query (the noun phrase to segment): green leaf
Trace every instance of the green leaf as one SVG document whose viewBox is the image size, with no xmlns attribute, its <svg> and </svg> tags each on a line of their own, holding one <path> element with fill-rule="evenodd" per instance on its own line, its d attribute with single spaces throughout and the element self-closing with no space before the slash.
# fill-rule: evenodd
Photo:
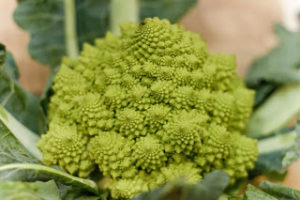
<svg viewBox="0 0 300 200">
<path fill-rule="evenodd" d="M 24 126 L 19 122 L 8 112 L 0 105 L 0 146 L 0 166 L 7 163 L 24 162 L 35 162 L 33 163 L 39 162 L 36 160 L 41 160 L 42 156 L 41 152 L 37 149 L 36 144 L 39 139 L 39 137 Z"/>
<path fill-rule="evenodd" d="M 205 175 L 204 179 L 200 183 L 191 185 L 185 183 L 181 180 L 175 181 L 176 182 L 171 182 L 155 190 L 145 193 L 133 198 L 133 200 L 175 200 L 173 199 L 182 200 L 200 200 L 198 199 L 205 200 L 217 200 L 222 194 L 228 184 L 229 179 L 226 173 L 222 171 L 217 170 Z"/>
<path fill-rule="evenodd" d="M 258 189 L 251 185 L 248 185 L 245 196 L 247 197 L 247 200 L 278 200 L 278 199 Z"/>
<path fill-rule="evenodd" d="M 299 54 L 300 50 L 300 32 L 290 32 L 280 25 L 275 25 L 275 32 L 277 36 L 279 41 L 278 45 L 274 48 L 266 55 L 255 60 L 252 64 L 250 68 L 246 77 L 247 86 L 256 90 L 256 94 L 255 107 L 257 107 L 262 103 L 280 86 L 287 83 L 299 83 L 300 79 L 300 74 L 299 70 L 300 64 L 300 58 Z"/>
<path fill-rule="evenodd" d="M 28 47 L 30 55 L 41 63 L 55 67 L 59 65 L 62 57 L 66 55 L 65 27 L 64 8 L 63 0 L 23 0 L 19 2 L 14 14 L 14 18 L 18 25 L 30 33 L 31 39 Z M 92 43 L 95 38 L 104 36 L 109 27 L 109 22 L 110 10 L 109 0 L 76 0 L 76 18 L 78 45 L 81 48 L 84 42 Z M 174 22 L 184 15 L 184 13 L 197 3 L 197 0 L 140 0 L 140 19 L 157 16 L 161 18 L 167 18 Z"/>
<path fill-rule="evenodd" d="M 223 199 L 218 199 L 221 200 L 246 200 L 242 197 L 238 196 L 231 196 L 227 197 Z"/>
<path fill-rule="evenodd" d="M 252 185 L 249 184 L 245 193 L 244 197 L 230 197 L 229 200 L 280 200 L 299 200 L 300 198 L 300 191 L 280 184 L 273 183 L 268 181 L 265 181 L 260 184 L 260 188 L 257 188 Z"/>
<path fill-rule="evenodd" d="M 184 16 L 184 14 L 192 8 L 198 1 L 199 0 L 140 0 L 140 19 L 143 19 L 149 17 L 153 17 L 166 18 L 170 20 L 173 23 L 177 22 L 180 18 Z"/>
<path fill-rule="evenodd" d="M 27 127 L 33 131 L 37 133 L 39 132 L 40 128 L 44 123 L 42 116 L 42 111 L 40 106 L 38 106 L 40 100 L 36 96 L 28 92 L 21 87 L 17 81 L 18 77 L 18 71 L 15 63 L 11 55 L 5 52 L 3 48 L 2 49 L 0 45 L 0 55 L 3 55 L 4 63 L 0 67 L 0 104 L 4 106 L 14 117 Z"/>
<path fill-rule="evenodd" d="M 267 138 L 261 139 L 258 142 L 259 155 L 256 164 L 255 169 L 252 173 L 252 175 L 257 175 L 264 174 L 274 179 L 282 179 L 286 174 L 288 167 L 297 160 L 300 156 L 300 126 L 298 121 L 297 127 L 290 130 L 282 131 L 278 133 Z"/>
<path fill-rule="evenodd" d="M 273 183 L 268 181 L 265 181 L 260 184 L 260 188 L 265 192 L 274 196 L 280 199 L 287 200 L 299 200 L 300 198 L 300 191 L 280 184 Z"/>
<path fill-rule="evenodd" d="M 264 101 L 274 93 L 279 86 L 278 84 L 264 83 L 263 83 L 257 88 L 255 88 L 255 96 L 254 109 L 257 109 L 260 105 L 264 103 Z"/>
<path fill-rule="evenodd" d="M 65 186 L 62 187 L 68 187 L 68 188 L 64 190 L 66 190 L 65 194 L 62 194 L 62 191 L 61 194 L 63 195 L 61 195 L 64 200 L 75 200 L 73 199 L 80 200 L 111 200 L 113 199 L 109 198 L 109 191 L 100 191 L 100 194 L 95 195 L 91 195 L 93 194 L 86 192 L 88 191 L 79 190 L 75 187 L 71 187 L 63 185 Z M 63 188 L 60 186 L 59 187 L 61 192 L 62 190 Z"/>
<path fill-rule="evenodd" d="M 57 187 L 54 181 L 42 182 L 22 182 L 4 181 L 0 181 L 0 199 L 11 200 L 15 200 L 19 199 L 26 200 L 41 200 L 39 199 L 48 200 L 61 200 L 59 192 Z"/>
<path fill-rule="evenodd" d="M 5 61 L 6 53 L 6 49 L 4 45 L 0 43 L 0 65 L 2 65 Z"/>
<path fill-rule="evenodd" d="M 275 30 L 279 40 L 278 45 L 266 55 L 254 61 L 246 78 L 247 85 L 252 88 L 256 89 L 256 98 L 255 109 L 248 123 L 246 131 L 248 136 L 259 139 L 259 157 L 252 175 L 265 174 L 273 178 L 280 179 L 284 178 L 288 167 L 300 157 L 300 143 L 299 128 L 290 130 L 286 130 L 289 122 L 300 114 L 300 73 L 299 69 L 300 65 L 300 32 L 291 32 L 279 25 L 276 25 Z"/>
<path fill-rule="evenodd" d="M 300 65 L 300 32 L 291 32 L 286 29 L 280 25 L 275 25 L 275 32 L 279 40 L 278 45 L 273 49 L 265 56 L 262 57 L 255 60 L 251 66 L 246 78 L 247 85 L 253 88 L 258 88 L 262 82 L 274 83 L 278 84 L 300 82 L 300 73 L 299 69 Z"/>
<path fill-rule="evenodd" d="M 19 77 L 19 74 L 17 66 L 13 57 L 11 53 L 7 52 L 6 53 L 5 63 L 2 66 L 2 70 L 13 80 L 17 81 Z"/>
<path fill-rule="evenodd" d="M 84 189 L 90 192 L 97 193 L 97 185 L 93 181 L 72 176 L 61 170 L 49 167 L 39 164 L 42 157 L 41 152 L 37 149 L 36 144 L 40 137 L 33 133 L 19 122 L 8 112 L 0 105 L 0 180 L 15 181 L 27 181 L 48 180 L 53 179 L 58 182 L 75 187 L 80 189 Z"/>
<path fill-rule="evenodd" d="M 248 122 L 246 131 L 248 136 L 256 138 L 268 136 L 274 132 L 279 130 L 287 125 L 288 122 L 300 113 L 300 84 L 287 84 L 277 90 L 258 108 L 254 111 L 250 118 L 249 122 Z"/>
<path fill-rule="evenodd" d="M 53 179 L 67 185 L 71 185 L 90 192 L 97 194 L 98 190 L 96 183 L 91 180 L 87 179 L 79 178 L 68 174 L 58 169 L 56 169 L 39 164 L 21 163 L 16 163 L 14 164 L 9 164 L 0 166 L 0 180 L 21 181 L 49 180 Z"/>
</svg>

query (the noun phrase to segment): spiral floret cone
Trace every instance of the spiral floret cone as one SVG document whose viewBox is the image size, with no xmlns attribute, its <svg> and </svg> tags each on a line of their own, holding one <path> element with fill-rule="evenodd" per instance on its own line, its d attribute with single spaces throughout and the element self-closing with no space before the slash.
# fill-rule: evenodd
<svg viewBox="0 0 300 200">
<path fill-rule="evenodd" d="M 85 44 L 78 59 L 64 59 L 52 86 L 53 94 L 50 100 L 49 109 L 50 130 L 43 136 L 39 146 L 44 155 L 44 162 L 49 165 L 58 164 L 72 174 L 87 176 L 95 164 L 102 174 L 112 180 L 107 186 L 115 198 L 130 198 L 138 193 L 158 186 L 171 179 L 187 175 L 187 180 L 192 183 L 200 180 L 203 175 L 215 169 L 224 169 L 230 176 L 231 182 L 247 177 L 247 171 L 253 168 L 257 155 L 257 145 L 255 141 L 242 135 L 253 105 L 254 92 L 246 88 L 242 81 L 236 74 L 236 64 L 234 55 L 212 54 L 207 51 L 206 44 L 197 34 L 187 31 L 180 25 L 156 18 L 147 18 L 138 24 L 126 23 L 121 25 L 122 35 L 118 36 L 109 33 L 103 38 L 96 40 L 95 45 Z M 54 132 L 51 128 L 58 118 L 64 121 Z M 62 131 L 71 124 L 75 127 L 73 131 Z"/>
</svg>

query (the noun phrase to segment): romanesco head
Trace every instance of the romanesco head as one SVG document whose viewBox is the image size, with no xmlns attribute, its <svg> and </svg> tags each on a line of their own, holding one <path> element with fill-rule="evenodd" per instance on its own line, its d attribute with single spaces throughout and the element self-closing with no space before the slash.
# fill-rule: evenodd
<svg viewBox="0 0 300 200">
<path fill-rule="evenodd" d="M 86 43 L 78 59 L 65 59 L 56 77 L 52 88 L 54 93 L 50 100 L 49 109 L 50 129 L 38 145 L 44 155 L 44 162 L 49 165 L 58 164 L 70 173 L 85 177 L 89 175 L 95 165 L 99 168 L 100 172 L 111 180 L 107 185 L 115 198 L 129 198 L 140 192 L 156 187 L 174 178 L 185 177 L 190 184 L 200 180 L 203 174 L 216 169 L 224 169 L 230 176 L 231 182 L 247 176 L 247 171 L 253 168 L 257 155 L 257 146 L 255 141 L 242 135 L 252 107 L 254 92 L 246 88 L 236 73 L 235 57 L 230 55 L 212 54 L 207 51 L 205 43 L 197 34 L 185 30 L 179 25 L 171 25 L 169 21 L 156 18 L 148 18 L 138 24 L 128 23 L 121 25 L 122 37 L 108 33 L 105 38 L 96 40 L 95 47 Z M 61 123 L 56 119 L 62 119 L 66 123 Z"/>
</svg>

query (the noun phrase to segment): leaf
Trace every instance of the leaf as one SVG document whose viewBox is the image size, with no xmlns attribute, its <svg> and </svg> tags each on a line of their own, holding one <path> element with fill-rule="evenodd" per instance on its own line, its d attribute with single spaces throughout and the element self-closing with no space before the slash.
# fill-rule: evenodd
<svg viewBox="0 0 300 200">
<path fill-rule="evenodd" d="M 140 19 L 143 19 L 149 17 L 154 17 L 156 16 L 160 18 L 166 18 L 170 20 L 170 22 L 174 23 L 176 22 L 188 11 L 199 1 L 197 0 L 140 0 Z"/>
<path fill-rule="evenodd" d="M 0 155 L 1 153 L 0 160 L 0 166 L 4 164 L 17 162 L 20 163 L 26 162 L 33 163 L 38 163 L 38 160 L 41 160 L 42 156 L 41 152 L 37 149 L 36 144 L 39 139 L 39 137 L 35 134 L 25 127 L 19 122 L 8 112 L 0 105 Z"/>
<path fill-rule="evenodd" d="M 86 191 L 80 190 L 77 189 L 79 188 L 67 186 L 63 185 L 64 188 L 68 187 L 67 188 L 65 194 L 62 194 L 62 192 L 61 193 L 64 200 L 75 200 L 73 199 L 80 200 L 108 200 L 108 199 L 112 200 L 113 199 L 109 198 L 109 191 L 100 191 L 100 194 L 94 195 L 91 194 Z M 61 192 L 63 187 L 59 186 L 60 190 Z"/>
<path fill-rule="evenodd" d="M 217 200 L 221 195 L 225 189 L 228 184 L 229 180 L 228 176 L 225 172 L 216 170 L 206 175 L 200 183 L 191 185 L 185 183 L 181 180 L 176 181 L 168 183 L 161 187 L 152 191 L 145 193 L 133 198 L 133 200 L 171 200 L 175 199 L 180 200 L 199 200 L 197 199 L 206 200 Z"/>
<path fill-rule="evenodd" d="M 71 185 L 90 192 L 97 194 L 98 190 L 96 183 L 91 180 L 87 179 L 80 178 L 70 175 L 63 171 L 42 165 L 38 164 L 22 163 L 17 163 L 15 164 L 9 164 L 0 166 L 0 180 L 21 181 L 28 181 L 45 180 L 49 180 L 53 179 L 67 185 Z"/>
<path fill-rule="evenodd" d="M 251 185 L 248 185 L 245 196 L 247 197 L 247 200 L 278 200 L 278 199 L 258 189 Z"/>
<path fill-rule="evenodd" d="M 282 179 L 286 174 L 288 167 L 300 157 L 300 125 L 298 121 L 297 127 L 292 129 L 280 132 L 267 138 L 261 139 L 258 142 L 259 155 L 256 164 L 255 169 L 252 173 L 252 175 L 258 175 L 263 174 L 267 175 L 272 178 L 277 179 Z"/>
<path fill-rule="evenodd" d="M 288 123 L 300 113 L 300 73 L 299 69 L 300 65 L 300 32 L 290 32 L 280 25 L 276 25 L 275 30 L 279 40 L 278 45 L 266 55 L 254 61 L 246 78 L 247 85 L 252 88 L 256 89 L 256 98 L 255 109 L 247 125 L 247 135 L 259 139 L 259 157 L 252 175 L 266 174 L 273 178 L 280 179 L 284 178 L 288 167 L 300 157 L 300 145 L 299 126 L 297 129 L 287 130 Z"/>
<path fill-rule="evenodd" d="M 250 118 L 248 122 L 246 131 L 248 136 L 256 138 L 268 136 L 274 132 L 279 130 L 287 125 L 288 122 L 300 113 L 300 84 L 286 84 L 280 88 L 275 91 L 261 106 L 254 111 Z"/>
<path fill-rule="evenodd" d="M 36 144 L 40 137 L 33 133 L 25 127 L 19 122 L 8 112 L 0 105 L 0 180 L 15 181 L 26 181 L 49 180 L 54 179 L 55 181 L 81 189 L 84 189 L 97 194 L 97 185 L 92 181 L 88 179 L 83 179 L 70 175 L 63 171 L 42 165 L 39 161 L 42 157 L 41 152 L 37 149 Z"/>
<path fill-rule="evenodd" d="M 6 52 L 6 49 L 4 45 L 0 43 L 0 65 L 1 71 L 5 72 L 8 76 L 14 80 L 17 80 L 19 76 L 17 66 L 14 60 L 12 55 L 8 52 Z"/>
<path fill-rule="evenodd" d="M 286 29 L 280 25 L 275 25 L 275 32 L 279 40 L 278 45 L 273 49 L 265 56 L 259 58 L 253 62 L 249 71 L 246 78 L 247 85 L 253 88 L 257 88 L 264 80 L 264 82 L 281 84 L 286 83 L 294 83 L 300 81 L 300 73 L 299 69 L 300 65 L 300 32 L 291 32 Z"/>
<path fill-rule="evenodd" d="M 257 188 L 252 185 L 249 184 L 245 193 L 244 197 L 230 197 L 229 200 L 241 200 L 245 199 L 250 200 L 299 200 L 300 198 L 300 191 L 280 184 L 273 183 L 268 181 L 265 181 L 260 184 L 260 188 Z"/>
<path fill-rule="evenodd" d="M 254 88 L 256 89 L 255 94 L 254 110 L 255 109 L 256 109 L 268 98 L 276 91 L 276 89 L 280 87 L 280 85 L 276 84 L 266 83 L 262 83 L 258 88 Z"/>
<path fill-rule="evenodd" d="M 42 182 L 20 182 L 4 181 L 0 181 L 0 199 L 12 200 L 21 199 L 27 200 L 31 199 L 56 200 L 61 200 L 58 189 L 54 181 Z"/>
<path fill-rule="evenodd" d="M 0 65 L 0 104 L 4 106 L 13 116 L 23 124 L 34 132 L 38 133 L 40 128 L 44 122 L 41 117 L 42 116 L 41 107 L 38 106 L 40 100 L 36 96 L 28 92 L 21 87 L 17 81 L 18 75 L 18 71 L 15 63 L 11 55 L 5 52 L 5 49 L 0 47 L 0 54 L 5 56 L 4 64 Z"/>
<path fill-rule="evenodd" d="M 298 83 L 300 79 L 300 73 L 299 69 L 300 65 L 300 59 L 299 55 L 300 49 L 300 32 L 291 32 L 286 29 L 279 24 L 275 26 L 275 32 L 277 36 L 279 41 L 277 46 L 271 50 L 268 54 L 255 60 L 252 64 L 247 74 L 246 78 L 246 82 L 249 87 L 256 90 L 256 96 L 255 107 L 257 107 L 267 99 L 272 93 L 274 91 L 280 86 L 287 83 Z"/>
<path fill-rule="evenodd" d="M 268 181 L 265 181 L 260 184 L 260 188 L 265 192 L 274 196 L 280 199 L 293 200 L 299 200 L 300 198 L 300 191 L 280 184 L 273 183 Z"/>
<path fill-rule="evenodd" d="M 6 53 L 6 49 L 4 45 L 0 43 L 0 65 L 2 65 L 5 61 Z"/>
<path fill-rule="evenodd" d="M 229 197 L 222 199 L 218 199 L 221 200 L 246 200 L 242 197 L 236 196 L 229 196 Z"/>
<path fill-rule="evenodd" d="M 2 67 L 2 70 L 5 71 L 6 74 L 13 80 L 17 81 L 19 77 L 19 74 L 17 66 L 13 57 L 11 53 L 7 52 L 6 53 L 6 57 L 5 62 Z"/>
<path fill-rule="evenodd" d="M 35 59 L 42 63 L 56 68 L 60 63 L 62 57 L 66 55 L 65 38 L 65 34 L 64 7 L 63 0 L 23 0 L 19 2 L 14 14 L 14 18 L 18 25 L 30 33 L 31 38 L 28 49 L 31 56 Z M 95 38 L 102 37 L 104 36 L 109 27 L 109 4 L 110 0 L 76 0 L 76 18 L 77 30 L 78 46 L 81 48 L 84 42 L 92 43 Z M 197 3 L 197 0 L 140 0 L 140 7 L 141 19 L 148 17 L 152 17 L 157 16 L 163 18 L 167 18 L 174 22 L 180 18 L 187 10 Z"/>
</svg>

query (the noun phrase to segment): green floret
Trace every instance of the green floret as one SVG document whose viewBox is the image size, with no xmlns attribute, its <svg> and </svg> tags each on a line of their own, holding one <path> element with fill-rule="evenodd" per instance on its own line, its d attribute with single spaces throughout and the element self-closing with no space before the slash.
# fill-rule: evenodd
<svg viewBox="0 0 300 200">
<path fill-rule="evenodd" d="M 207 117 L 201 115 L 194 110 L 189 112 L 184 111 L 174 114 L 167 124 L 163 126 L 163 129 L 157 133 L 160 137 L 165 148 L 165 152 L 177 153 L 181 153 L 187 155 L 191 154 L 192 151 L 201 147 L 201 134 L 203 130 L 202 126 L 206 123 Z"/>
<path fill-rule="evenodd" d="M 141 136 L 145 136 L 147 134 L 147 130 L 145 126 L 144 125 L 144 117 L 140 112 L 133 109 L 127 108 L 125 108 L 117 113 L 116 116 L 116 127 L 119 133 L 124 136 L 129 138 L 130 139 L 136 138 Z"/>
<path fill-rule="evenodd" d="M 246 126 L 246 124 L 249 118 L 252 111 L 251 107 L 247 106 L 249 105 L 253 105 L 254 103 L 253 94 L 254 96 L 254 91 L 249 90 L 245 88 L 238 88 L 232 92 L 235 100 L 235 104 L 237 105 L 235 108 L 235 114 L 233 117 L 232 123 L 232 127 L 229 127 L 229 129 L 236 130 L 244 130 Z"/>
<path fill-rule="evenodd" d="M 86 133 L 90 135 L 94 135 L 98 134 L 98 130 L 100 129 L 107 130 L 111 130 L 113 127 L 115 121 L 113 118 L 113 112 L 109 110 L 106 109 L 102 102 L 99 94 L 95 93 L 87 93 L 86 95 L 78 96 L 76 96 L 74 100 L 76 105 L 76 109 L 73 112 L 73 116 L 72 116 L 77 123 L 81 125 L 82 126 L 79 126 L 83 133 Z"/>
<path fill-rule="evenodd" d="M 134 85 L 136 86 L 132 86 L 132 87 L 128 92 L 129 103 L 129 107 L 133 107 L 134 109 L 141 110 L 147 109 L 151 105 L 150 98 L 150 92 L 147 87 L 137 84 Z"/>
<path fill-rule="evenodd" d="M 116 199 L 122 198 L 129 199 L 135 196 L 136 194 L 148 191 L 149 190 L 148 185 L 149 184 L 142 179 L 138 177 L 134 177 L 136 178 L 129 179 L 113 180 L 105 186 L 111 191 L 111 196 Z"/>
<path fill-rule="evenodd" d="M 149 126 L 148 131 L 150 133 L 155 133 L 162 128 L 162 126 L 166 124 L 170 114 L 170 108 L 166 106 L 158 104 L 154 105 L 153 105 L 148 109 L 146 110 L 145 115 L 145 119 L 148 126 Z"/>
<path fill-rule="evenodd" d="M 91 158 L 90 158 L 86 148 L 88 143 L 88 138 L 77 131 L 74 125 L 70 126 L 68 125 L 64 126 L 62 125 L 52 124 L 47 134 L 42 136 L 42 138 L 37 145 L 41 150 L 43 154 L 43 160 L 45 164 L 50 165 L 58 165 L 72 174 L 76 174 L 81 177 L 87 177 L 94 169 L 94 163 Z"/>
<path fill-rule="evenodd" d="M 112 176 L 113 178 L 122 177 L 128 178 L 129 177 L 133 177 L 135 172 L 135 168 L 133 165 L 133 158 L 131 155 L 132 147 L 132 143 L 128 140 L 120 135 L 114 132 L 100 132 L 96 137 L 92 138 L 88 146 L 88 151 L 91 155 L 96 164 L 98 164 L 100 170 L 103 174 L 108 176 Z"/>
<path fill-rule="evenodd" d="M 161 169 L 161 172 L 165 178 L 165 180 L 176 180 L 182 178 L 184 179 L 186 183 L 193 184 L 194 184 L 200 181 L 202 178 L 200 174 L 201 173 L 201 169 L 197 168 L 192 162 L 184 162 L 184 163 L 177 164 L 179 163 L 172 163 L 168 165 L 168 166 Z"/>
<path fill-rule="evenodd" d="M 230 150 L 231 150 L 231 136 L 229 132 L 227 132 L 226 128 L 215 124 L 211 124 L 208 130 L 208 132 L 203 138 L 203 145 L 199 150 L 194 158 L 194 160 L 203 170 L 210 171 L 213 169 L 221 169 L 224 167 L 223 160 L 228 158 Z"/>
<path fill-rule="evenodd" d="M 160 169 L 163 165 L 164 166 L 167 159 L 166 154 L 165 156 L 163 145 L 160 144 L 159 139 L 153 136 L 149 135 L 148 136 L 140 138 L 136 141 L 133 152 L 132 156 L 136 161 L 136 166 L 139 167 L 147 172 L 154 170 Z"/>
<path fill-rule="evenodd" d="M 236 61 L 233 55 L 212 54 L 207 51 L 205 42 L 197 34 L 186 31 L 179 25 L 172 25 L 169 21 L 156 18 L 148 18 L 138 24 L 128 23 L 121 25 L 122 37 L 107 33 L 106 38 L 96 39 L 96 45 L 84 44 L 81 54 L 77 59 L 64 59 L 61 67 L 56 76 L 52 89 L 54 93 L 51 97 L 49 107 L 49 130 L 38 145 L 44 156 L 44 162 L 48 165 L 58 164 L 72 174 L 87 176 L 91 173 L 94 165 L 98 167 L 101 174 L 112 181 L 107 185 L 113 197 L 122 198 L 130 198 L 140 192 L 152 189 L 174 178 L 186 177 L 189 183 L 196 183 L 206 173 L 216 169 L 223 169 L 229 174 L 231 183 L 247 177 L 249 170 L 253 169 L 257 154 L 257 145 L 255 140 L 243 136 L 246 123 L 252 111 L 254 92 L 246 88 L 241 79 L 236 74 Z M 59 123 L 57 119 L 67 123 Z"/>
<path fill-rule="evenodd" d="M 229 158 L 225 160 L 225 166 L 224 170 L 228 173 L 231 178 L 230 181 L 233 185 L 238 178 L 246 178 L 249 170 L 254 168 L 254 162 L 256 161 L 258 153 L 258 149 L 253 147 L 257 147 L 257 141 L 238 134 L 233 134 L 231 138 L 232 147 L 230 153 Z"/>
</svg>

